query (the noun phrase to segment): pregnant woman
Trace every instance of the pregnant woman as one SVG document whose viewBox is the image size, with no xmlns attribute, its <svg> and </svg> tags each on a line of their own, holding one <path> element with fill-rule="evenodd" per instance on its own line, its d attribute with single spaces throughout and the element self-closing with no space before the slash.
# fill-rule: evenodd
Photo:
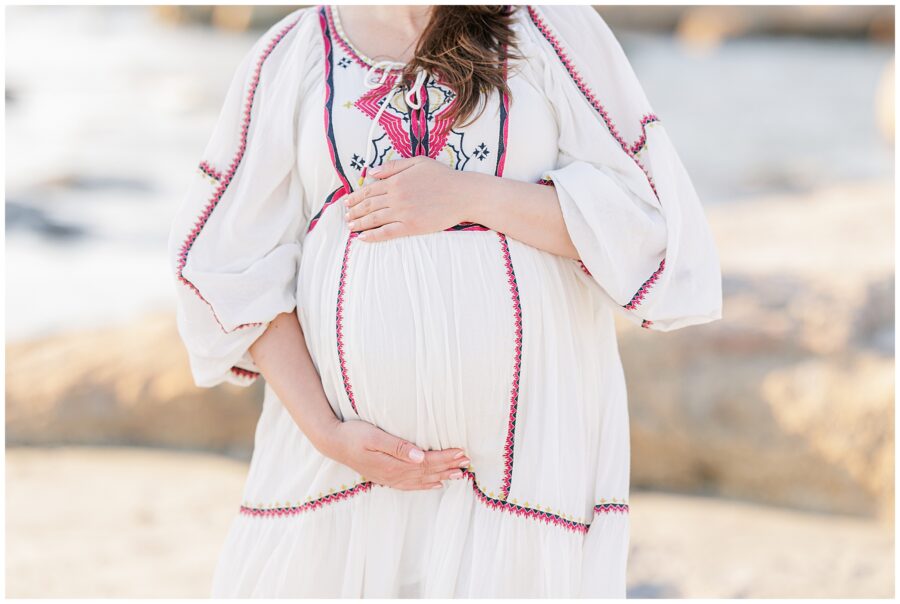
<svg viewBox="0 0 900 604">
<path fill-rule="evenodd" d="M 212 596 L 299 597 L 623 597 L 629 540 L 629 430 L 625 383 L 614 330 L 615 314 L 651 331 L 668 331 L 721 318 L 721 276 L 716 249 L 698 197 L 658 115 L 653 112 L 616 38 L 592 7 L 412 6 L 313 6 L 292 11 L 262 36 L 239 65 L 193 181 L 172 226 L 169 254 L 177 279 L 179 328 L 197 385 L 266 383 L 246 486 L 215 570 Z"/>
</svg>

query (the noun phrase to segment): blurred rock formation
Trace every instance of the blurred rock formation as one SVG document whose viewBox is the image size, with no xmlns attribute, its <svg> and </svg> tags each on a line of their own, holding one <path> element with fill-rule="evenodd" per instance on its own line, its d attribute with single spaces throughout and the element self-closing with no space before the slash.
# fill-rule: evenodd
<svg viewBox="0 0 900 604">
<path fill-rule="evenodd" d="M 710 207 L 708 213 L 720 250 L 724 274 L 724 317 L 722 321 L 661 334 L 622 324 L 619 338 L 628 386 L 632 434 L 632 486 L 722 495 L 817 510 L 889 518 L 893 512 L 894 370 L 893 190 L 888 184 L 839 187 L 805 197 L 778 197 Z M 12 444 L 133 444 L 204 449 L 248 457 L 262 398 L 261 387 L 194 388 L 172 316 L 163 314 L 127 327 L 72 334 L 7 347 L 7 443 Z"/>
<path fill-rule="evenodd" d="M 714 207 L 707 210 L 719 245 L 724 275 L 724 315 L 721 321 L 662 334 L 623 329 L 620 343 L 628 381 L 631 413 L 634 485 L 731 496 L 818 510 L 892 518 L 894 461 L 894 336 L 893 189 L 887 185 L 838 187 L 807 198 L 777 198 Z"/>
</svg>

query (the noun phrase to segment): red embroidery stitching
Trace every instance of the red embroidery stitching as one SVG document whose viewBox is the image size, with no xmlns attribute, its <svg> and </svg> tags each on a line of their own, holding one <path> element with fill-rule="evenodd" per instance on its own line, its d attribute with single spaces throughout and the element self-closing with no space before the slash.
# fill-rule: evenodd
<svg viewBox="0 0 900 604">
<path fill-rule="evenodd" d="M 522 324 L 522 313 L 519 292 L 507 240 L 505 235 L 498 233 L 503 253 L 509 287 L 513 302 L 515 322 L 515 347 L 513 379 L 510 397 L 510 411 L 508 423 L 508 429 L 504 452 L 504 475 L 502 487 L 502 499 L 508 497 L 510 489 L 513 465 L 514 443 L 517 409 L 521 364 L 523 335 Z"/>
<path fill-rule="evenodd" d="M 212 305 L 201 293 L 198 288 L 183 275 L 188 256 L 197 238 L 224 194 L 242 160 L 246 149 L 252 108 L 263 64 L 277 45 L 296 25 L 301 20 L 302 15 L 286 26 L 271 40 L 258 60 L 253 74 L 248 93 L 241 130 L 239 147 L 226 173 L 209 201 L 182 245 L 177 266 L 177 276 L 180 282 L 189 287 L 210 309 L 214 318 L 224 333 L 231 333 L 239 329 L 261 325 L 261 322 L 241 324 L 232 330 L 227 330 L 218 317 Z"/>
<path fill-rule="evenodd" d="M 213 168 L 205 161 L 201 161 L 199 165 L 199 169 L 205 174 L 211 178 L 217 180 L 221 180 L 222 176 L 221 172 Z"/>
<path fill-rule="evenodd" d="M 646 144 L 646 126 L 660 119 L 654 114 L 648 114 L 642 117 L 641 122 L 642 134 L 634 144 L 629 145 L 620 134 L 605 109 L 587 85 L 563 49 L 560 43 L 549 27 L 540 17 L 534 7 L 529 5 L 528 11 L 533 23 L 552 47 L 559 59 L 582 94 L 602 118 L 610 133 L 617 141 L 626 153 L 644 173 L 655 196 L 659 201 L 659 196 L 653 180 L 649 172 L 635 154 Z M 634 310 L 644 297 L 663 269 L 665 260 L 664 258 L 657 271 L 643 284 L 624 308 Z"/>
<path fill-rule="evenodd" d="M 575 533 L 587 533 L 592 522 L 585 522 L 571 519 L 559 514 L 495 498 L 487 494 L 478 486 L 474 472 L 468 469 L 462 469 L 464 476 L 470 482 L 477 500 L 491 509 L 557 526 Z M 264 508 L 240 505 L 240 514 L 261 517 L 276 517 L 296 515 L 321 508 L 325 505 L 348 499 L 353 496 L 371 491 L 375 484 L 371 481 L 366 481 L 334 493 L 328 494 L 298 506 L 289 505 L 281 507 Z M 598 503 L 592 509 L 593 514 L 614 513 L 626 514 L 630 511 L 626 502 Z"/>
<path fill-rule="evenodd" d="M 259 377 L 260 373 L 244 369 L 239 367 L 234 366 L 230 368 L 230 372 L 241 378 L 255 380 Z"/>
<path fill-rule="evenodd" d="M 533 6 L 528 5 L 528 11 L 534 24 L 552 47 L 579 90 L 603 119 L 610 133 L 619 143 L 622 148 L 644 172 L 654 193 L 659 198 L 651 176 L 644 166 L 634 155 L 631 148 L 637 145 L 629 145 L 622 137 L 605 109 L 584 81 L 583 78 L 565 52 L 560 43 L 549 27 L 537 13 Z M 646 125 L 642 121 L 642 128 Z"/>
<path fill-rule="evenodd" d="M 311 219 L 307 228 L 307 233 L 311 232 L 318 223 L 326 209 L 337 201 L 341 197 L 347 193 L 347 190 L 342 186 L 328 195 L 325 202 L 313 218 Z"/>
<path fill-rule="evenodd" d="M 624 308 L 632 310 L 638 306 L 644 297 L 663 271 L 665 267 L 665 258 L 663 258 L 660 263 L 658 269 L 644 282 L 628 304 L 624 305 Z"/>
<path fill-rule="evenodd" d="M 595 513 L 629 513 L 629 506 L 625 503 L 602 503 L 594 506 L 593 510 Z"/>
<path fill-rule="evenodd" d="M 336 314 L 336 323 L 337 345 L 340 369 L 346 393 L 350 402 L 353 411 L 359 415 L 348 375 L 346 360 L 344 353 L 343 328 L 343 309 L 347 269 L 347 263 L 349 256 L 351 244 L 359 232 L 351 232 L 348 237 L 345 247 L 341 267 L 338 290 Z"/>
<path fill-rule="evenodd" d="M 329 494 L 298 506 L 294 506 L 271 508 L 256 508 L 244 505 L 240 505 L 240 513 L 253 516 L 281 516 L 296 515 L 308 511 L 320 508 L 328 504 L 347 499 L 357 494 L 370 491 L 374 483 L 370 481 L 366 481 L 344 490 Z"/>
<path fill-rule="evenodd" d="M 659 120 L 659 118 L 653 113 L 644 115 L 640 121 L 642 129 L 640 137 L 638 139 L 630 148 L 632 155 L 636 155 L 646 143 L 646 127 L 650 124 Z"/>
</svg>

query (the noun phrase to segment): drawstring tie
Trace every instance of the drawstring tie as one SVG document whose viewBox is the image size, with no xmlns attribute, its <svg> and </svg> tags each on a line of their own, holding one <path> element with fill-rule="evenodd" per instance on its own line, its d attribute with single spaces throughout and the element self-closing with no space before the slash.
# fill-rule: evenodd
<svg viewBox="0 0 900 604">
<path fill-rule="evenodd" d="M 358 183 L 361 187 L 364 181 L 370 161 L 370 155 L 373 150 L 372 139 L 375 129 L 383 112 L 386 108 L 396 91 L 402 90 L 403 83 L 398 76 L 396 83 L 385 93 L 382 102 L 372 121 L 365 143 L 366 147 L 365 159 Z M 396 66 L 402 68 L 405 64 L 389 60 L 382 60 L 375 63 L 369 68 L 364 76 L 364 85 L 369 89 L 374 89 L 384 84 L 388 75 L 390 67 Z M 417 72 L 414 84 L 405 94 L 405 99 L 408 106 L 418 110 L 423 106 L 425 99 L 420 98 L 420 90 L 429 75 L 427 70 L 423 69 Z M 383 71 L 377 81 L 373 81 L 372 76 L 378 68 Z M 414 95 L 416 101 L 412 100 Z"/>
</svg>

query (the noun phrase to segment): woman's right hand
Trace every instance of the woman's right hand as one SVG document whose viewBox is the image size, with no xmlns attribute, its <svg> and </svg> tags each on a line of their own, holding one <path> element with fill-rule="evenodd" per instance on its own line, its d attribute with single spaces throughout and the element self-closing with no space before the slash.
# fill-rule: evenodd
<svg viewBox="0 0 900 604">
<path fill-rule="evenodd" d="M 463 478 L 462 468 L 468 466 L 470 461 L 462 449 L 454 448 L 439 450 L 423 451 L 410 442 L 390 434 L 367 422 L 360 420 L 347 420 L 335 424 L 322 447 L 323 454 L 353 469 L 374 483 L 403 490 L 417 490 L 443 487 L 441 480 Z"/>
</svg>

